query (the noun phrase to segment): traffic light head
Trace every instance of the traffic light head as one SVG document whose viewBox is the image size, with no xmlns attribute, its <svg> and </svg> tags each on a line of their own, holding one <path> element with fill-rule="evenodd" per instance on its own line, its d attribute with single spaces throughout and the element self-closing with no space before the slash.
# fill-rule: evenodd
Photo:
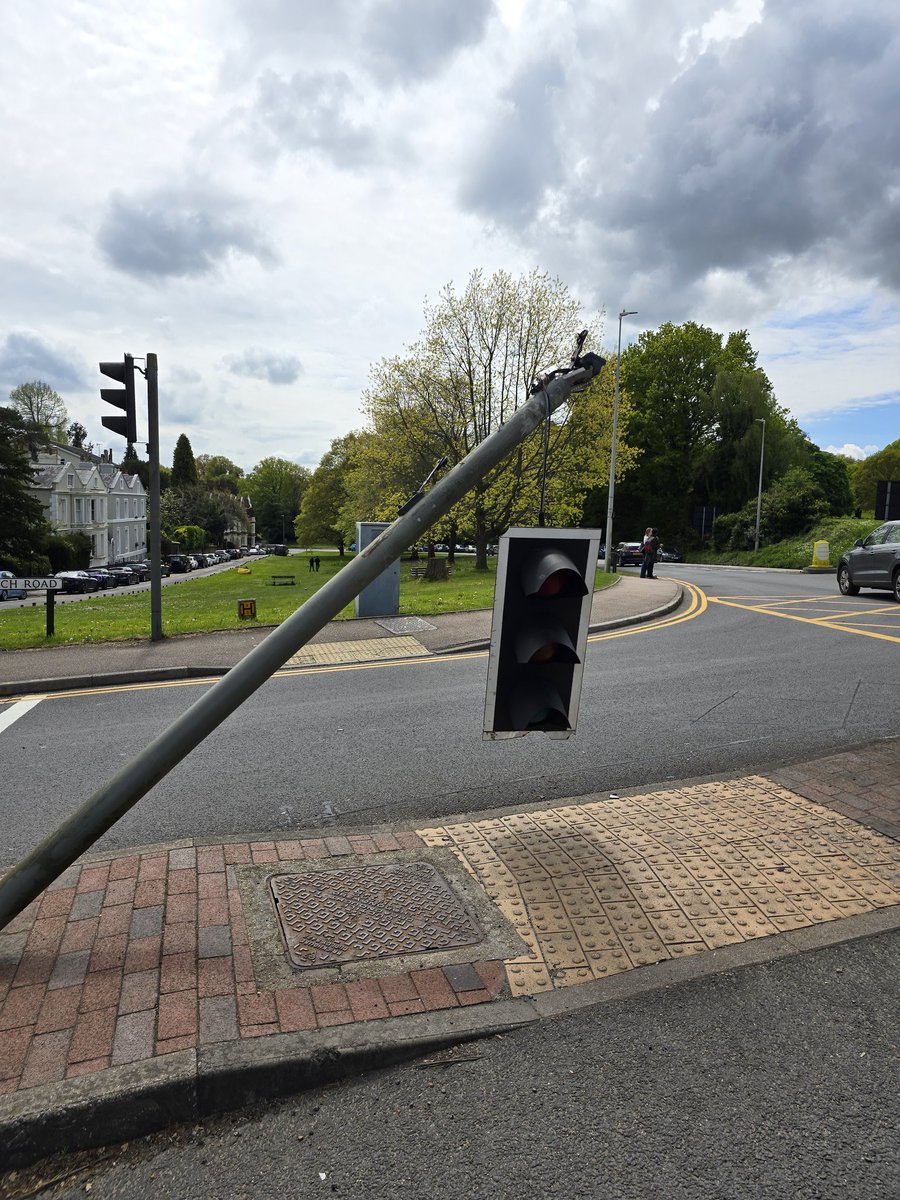
<svg viewBox="0 0 900 1200">
<path fill-rule="evenodd" d="M 516 737 L 532 731 L 543 731 L 551 737 L 569 737 L 575 730 L 600 535 L 600 531 L 539 529 L 512 529 L 501 539 L 498 559 L 484 727 L 484 737 L 490 739 Z"/>
<path fill-rule="evenodd" d="M 133 355 L 125 354 L 122 362 L 101 362 L 99 365 L 100 373 L 125 385 L 123 389 L 100 388 L 101 399 L 125 411 L 123 416 L 102 416 L 102 425 L 125 438 L 128 443 L 137 442 L 136 410 Z"/>
</svg>

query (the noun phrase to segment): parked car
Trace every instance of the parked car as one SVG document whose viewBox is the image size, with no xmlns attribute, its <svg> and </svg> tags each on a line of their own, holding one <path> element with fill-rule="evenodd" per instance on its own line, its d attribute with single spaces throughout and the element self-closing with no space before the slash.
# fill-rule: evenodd
<svg viewBox="0 0 900 1200">
<path fill-rule="evenodd" d="M 55 577 L 60 579 L 62 583 L 62 591 L 68 593 L 80 593 L 97 592 L 100 588 L 99 582 L 84 571 L 74 570 L 57 572 Z"/>
<path fill-rule="evenodd" d="M 670 547 L 660 546 L 657 556 L 659 562 L 669 562 L 680 563 L 684 561 L 682 556 L 676 548 Z"/>
<path fill-rule="evenodd" d="M 127 565 L 137 580 L 142 582 L 150 579 L 150 568 L 149 563 L 143 562 L 130 562 Z"/>
<path fill-rule="evenodd" d="M 0 589 L 0 601 L 4 601 L 16 599 L 26 599 L 27 593 L 24 589 L 4 587 Z M 0 578 L 7 579 L 13 579 L 17 577 L 13 573 L 7 570 L 0 570 Z"/>
<path fill-rule="evenodd" d="M 199 568 L 199 561 L 195 555 L 188 555 L 187 559 L 189 566 L 189 570 L 195 570 Z"/>
<path fill-rule="evenodd" d="M 839 588 L 842 594 L 851 596 L 859 593 L 861 587 L 891 591 L 895 600 L 900 601 L 900 519 L 884 523 L 864 539 L 858 539 L 853 548 L 840 557 L 836 574 Z"/>
<path fill-rule="evenodd" d="M 187 556 L 176 554 L 168 556 L 169 569 L 173 573 L 188 573 L 191 569 Z"/>
<path fill-rule="evenodd" d="M 208 556 L 204 553 L 200 552 L 195 552 L 191 557 L 196 561 L 197 567 L 202 568 L 212 565 L 211 556 Z"/>
<path fill-rule="evenodd" d="M 226 552 L 228 559 L 233 561 L 238 559 L 241 557 L 241 553 L 239 549 L 235 548 L 229 548 Z"/>
<path fill-rule="evenodd" d="M 142 578 L 146 580 L 150 578 L 152 571 L 151 564 L 147 560 L 129 564 L 134 570 L 140 570 Z M 170 574 L 170 568 L 167 560 L 163 559 L 160 564 L 160 573 L 162 577 L 168 577 Z"/>
<path fill-rule="evenodd" d="M 110 564 L 107 568 L 116 580 L 118 586 L 127 586 L 138 582 L 138 579 L 129 567 L 121 565 Z"/>
<path fill-rule="evenodd" d="M 615 547 L 616 563 L 618 566 L 629 565 L 641 565 L 642 557 L 642 546 L 640 542 L 621 542 Z"/>
<path fill-rule="evenodd" d="M 105 568 L 88 568 L 87 573 L 98 581 L 101 589 L 111 589 L 117 586 L 115 577 Z"/>
</svg>

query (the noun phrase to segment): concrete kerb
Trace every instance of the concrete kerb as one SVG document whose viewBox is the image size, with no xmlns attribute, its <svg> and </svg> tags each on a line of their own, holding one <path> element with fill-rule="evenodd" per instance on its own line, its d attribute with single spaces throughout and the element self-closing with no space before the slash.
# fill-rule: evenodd
<svg viewBox="0 0 900 1200">
<path fill-rule="evenodd" d="M 533 1001 L 526 998 L 461 1009 L 388 1018 L 355 1026 L 216 1044 L 177 1052 L 153 1060 L 115 1067 L 91 1076 L 40 1086 L 0 1100 L 0 1142 L 4 1147 L 4 1168 L 20 1168 L 55 1153 L 89 1149 L 154 1133 L 161 1129 L 321 1086 L 345 1078 L 426 1056 L 462 1043 L 514 1031 L 539 1019 Z"/>
</svg>

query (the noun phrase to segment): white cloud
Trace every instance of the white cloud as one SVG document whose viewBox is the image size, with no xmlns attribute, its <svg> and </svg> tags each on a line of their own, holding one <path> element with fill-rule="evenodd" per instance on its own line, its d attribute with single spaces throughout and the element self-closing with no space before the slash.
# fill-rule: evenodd
<svg viewBox="0 0 900 1200">
<path fill-rule="evenodd" d="M 852 443 L 847 443 L 842 446 L 836 446 L 830 445 L 824 448 L 827 452 L 852 458 L 858 460 L 862 460 L 879 451 L 881 447 L 874 445 L 869 445 L 862 447 Z"/>
<path fill-rule="evenodd" d="M 372 360 L 401 351 L 420 332 L 423 299 L 478 267 L 558 272 L 592 309 L 638 308 L 625 334 L 666 321 L 699 320 L 722 330 L 746 327 L 780 399 L 799 419 L 857 408 L 868 413 L 864 442 L 882 435 L 870 422 L 892 411 L 900 372 L 900 136 L 900 32 L 891 0 L 795 0 L 788 6 L 754 0 L 685 0 L 653 9 L 617 0 L 595 6 L 548 0 L 227 0 L 217 5 L 103 0 L 76 7 L 34 0 L 10 7 L 0 51 L 9 115 L 0 132 L 4 225 L 0 240 L 0 364 L 13 387 L 22 371 L 54 372 L 71 414 L 102 440 L 94 362 L 121 354 L 158 352 L 164 455 L 183 428 L 198 453 L 222 453 L 248 467 L 273 450 L 314 463 L 333 438 L 360 424 L 359 401 Z M 828 435 L 856 446 L 854 427 Z"/>
</svg>

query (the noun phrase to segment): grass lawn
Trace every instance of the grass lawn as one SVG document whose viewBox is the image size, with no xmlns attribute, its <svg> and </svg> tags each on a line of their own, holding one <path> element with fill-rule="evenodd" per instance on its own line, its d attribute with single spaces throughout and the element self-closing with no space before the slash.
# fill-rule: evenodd
<svg viewBox="0 0 900 1200">
<path fill-rule="evenodd" d="M 250 573 L 240 574 L 237 566 L 205 577 L 182 576 L 162 589 L 162 617 L 164 634 L 171 635 L 234 629 L 254 624 L 266 626 L 279 624 L 352 559 L 319 551 L 321 566 L 317 574 L 308 571 L 308 555 L 241 560 Z M 47 639 L 44 594 L 36 605 L 16 609 L 0 604 L 0 650 L 150 637 L 150 590 L 128 594 L 116 590 L 96 593 L 78 602 L 55 605 L 55 637 Z M 487 572 L 475 572 L 473 559 L 457 558 L 450 580 L 435 583 L 410 577 L 410 563 L 401 562 L 400 614 L 424 616 L 492 607 L 497 560 L 491 558 Z M 240 621 L 237 615 L 237 600 L 255 597 L 257 605 L 257 621 Z M 295 585 L 273 586 L 272 575 L 294 574 Z M 606 587 L 615 578 L 598 571 L 596 587 Z M 339 620 L 354 617 L 352 602 L 339 614 Z"/>
</svg>

